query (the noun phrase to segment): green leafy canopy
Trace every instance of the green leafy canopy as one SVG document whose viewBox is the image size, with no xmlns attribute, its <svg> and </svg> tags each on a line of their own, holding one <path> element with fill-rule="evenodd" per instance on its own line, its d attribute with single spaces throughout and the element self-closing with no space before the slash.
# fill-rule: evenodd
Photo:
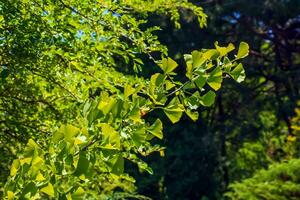
<svg viewBox="0 0 300 200">
<path fill-rule="evenodd" d="M 37 128 L 25 129 L 24 140 L 28 142 L 21 154 L 12 162 L 10 174 L 4 188 L 4 194 L 7 199 L 108 199 L 113 197 L 116 188 L 120 188 L 124 194 L 135 194 L 134 179 L 127 173 L 124 167 L 125 162 L 135 163 L 141 171 L 152 173 L 152 169 L 141 158 L 157 151 L 162 151 L 162 147 L 150 144 L 153 138 L 163 139 L 163 124 L 160 118 L 151 123 L 147 119 L 147 113 L 162 110 L 172 123 L 178 122 L 184 113 L 194 121 L 198 118 L 198 107 L 203 106 L 211 106 L 215 101 L 216 93 L 220 88 L 225 75 L 230 75 L 237 83 L 245 79 L 245 71 L 239 60 L 248 55 L 249 48 L 246 43 L 241 42 L 236 57 L 228 54 L 234 50 L 233 44 L 221 48 L 216 42 L 215 49 L 198 50 L 185 55 L 186 67 L 186 81 L 179 82 L 176 71 L 179 66 L 177 62 L 167 56 L 166 47 L 161 44 L 154 33 L 160 28 L 154 27 L 143 30 L 142 25 L 147 23 L 147 15 L 153 13 L 170 16 L 176 27 L 180 28 L 179 19 L 179 9 L 188 9 L 194 13 L 202 28 L 206 23 L 206 16 L 200 8 L 184 0 L 133 1 L 129 0 L 113 1 L 63 1 L 41 0 L 31 1 L 23 0 L 19 1 L 9 0 L 8 3 L 1 3 L 1 30 L 0 37 L 1 55 L 8 68 L 1 89 L 9 106 L 1 105 L 5 113 L 9 114 L 10 120 L 25 119 L 31 124 L 26 126 Z M 149 78 L 141 77 L 139 72 L 145 67 L 142 60 L 145 56 L 154 61 L 159 72 L 154 74 Z M 152 52 L 159 52 L 163 57 L 160 62 L 152 57 Z M 22 149 L 22 139 L 15 139 Z M 23 107 L 26 102 L 31 102 L 30 107 Z"/>
</svg>

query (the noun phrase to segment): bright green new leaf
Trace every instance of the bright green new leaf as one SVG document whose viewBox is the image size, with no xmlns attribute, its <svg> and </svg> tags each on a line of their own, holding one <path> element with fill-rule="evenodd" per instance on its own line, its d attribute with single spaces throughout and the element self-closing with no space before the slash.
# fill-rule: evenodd
<svg viewBox="0 0 300 200">
<path fill-rule="evenodd" d="M 203 76 L 199 75 L 199 77 L 194 81 L 197 87 L 201 90 L 202 89 L 206 82 L 206 78 L 203 74 Z"/>
<path fill-rule="evenodd" d="M 14 159 L 16 160 L 13 160 L 10 170 L 10 175 L 13 176 L 16 174 L 20 166 L 20 162 L 19 159 Z"/>
<path fill-rule="evenodd" d="M 153 135 L 160 139 L 164 138 L 163 137 L 163 135 L 162 131 L 163 127 L 162 123 L 160 119 L 157 119 L 148 129 L 149 132 Z"/>
<path fill-rule="evenodd" d="M 102 92 L 100 96 L 100 99 L 97 107 L 98 107 L 99 110 L 105 115 L 109 113 L 114 107 L 115 105 L 116 107 L 117 100 L 113 97 L 109 97 L 108 93 L 106 92 Z M 128 93 L 132 91 L 127 91 L 127 94 L 128 96 L 132 94 Z"/>
<path fill-rule="evenodd" d="M 175 87 L 176 85 L 170 81 L 168 80 L 165 81 L 166 89 L 167 90 L 169 90 Z"/>
<path fill-rule="evenodd" d="M 160 67 L 164 72 L 165 73 L 167 74 L 171 72 L 175 69 L 177 68 L 178 64 L 172 59 L 168 57 L 169 58 L 163 58 L 162 60 L 162 64 L 159 65 Z"/>
<path fill-rule="evenodd" d="M 39 147 L 34 140 L 30 139 L 29 139 L 24 151 L 24 155 L 27 157 L 33 156 L 35 153 L 39 148 Z"/>
<path fill-rule="evenodd" d="M 78 187 L 74 193 L 72 195 L 72 199 L 82 199 L 82 197 L 85 193 L 84 189 L 82 187 Z"/>
<path fill-rule="evenodd" d="M 126 85 L 124 89 L 124 97 L 127 98 L 135 92 L 135 89 L 131 86 L 130 85 Z"/>
<path fill-rule="evenodd" d="M 108 124 L 104 123 L 100 124 L 103 136 L 103 141 L 104 147 L 111 148 L 120 148 L 120 136 L 116 130 Z"/>
<path fill-rule="evenodd" d="M 156 88 L 160 87 L 162 84 L 165 78 L 165 76 L 159 73 L 155 73 L 155 74 L 151 76 L 150 81 L 149 91 L 150 95 L 152 95 L 153 98 L 156 99 L 156 95 L 155 92 Z"/>
<path fill-rule="evenodd" d="M 246 76 L 245 71 L 242 64 L 240 63 L 241 64 L 237 64 L 239 65 L 235 67 L 230 73 L 231 77 L 239 83 L 243 81 L 244 81 L 244 80 Z"/>
<path fill-rule="evenodd" d="M 192 78 L 193 64 L 193 60 L 192 55 L 188 54 L 184 54 L 184 58 L 186 63 L 186 72 L 187 70 L 186 74 L 186 78 L 187 76 L 190 80 Z"/>
<path fill-rule="evenodd" d="M 14 193 L 12 191 L 8 191 L 7 194 L 7 199 L 10 200 L 14 200 L 15 198 Z"/>
<path fill-rule="evenodd" d="M 163 109 L 164 111 L 164 112 L 172 122 L 173 123 L 175 123 L 179 121 L 181 117 L 184 110 L 184 108 L 182 104 L 180 104 L 179 100 L 176 96 L 168 105 L 167 107 Z"/>
<path fill-rule="evenodd" d="M 206 60 L 205 57 L 203 57 L 201 52 L 197 51 L 193 51 L 192 53 L 193 69 L 196 68 L 200 67 Z"/>
<path fill-rule="evenodd" d="M 45 179 L 45 178 L 42 173 L 39 172 L 36 177 L 36 180 L 39 181 L 44 181 Z"/>
<path fill-rule="evenodd" d="M 206 60 L 212 60 L 216 59 L 219 55 L 219 52 L 217 50 L 213 49 L 208 49 L 210 50 L 205 51 L 202 56 L 204 56 L 202 57 Z"/>
<path fill-rule="evenodd" d="M 214 103 L 216 95 L 215 92 L 211 91 L 208 92 L 204 95 L 201 97 L 201 99 L 200 103 L 205 106 L 210 106 Z"/>
<path fill-rule="evenodd" d="M 196 111 L 193 111 L 188 108 L 188 109 L 185 110 L 185 113 L 194 121 L 196 121 L 198 119 L 199 115 L 200 114 Z"/>
<path fill-rule="evenodd" d="M 55 142 L 59 142 L 62 138 L 63 139 L 68 142 L 72 142 L 75 137 L 80 131 L 80 129 L 76 127 L 69 124 L 67 125 L 62 125 L 59 130 L 54 133 L 53 136 L 52 140 Z"/>
<path fill-rule="evenodd" d="M 241 42 L 239 46 L 238 55 L 237 53 L 236 59 L 240 59 L 246 57 L 249 53 L 249 45 L 245 42 Z"/>
<path fill-rule="evenodd" d="M 145 140 L 147 135 L 144 127 L 139 129 L 138 129 L 134 131 L 133 130 L 132 136 L 133 137 L 131 137 L 136 146 L 138 146 L 142 144 Z"/>
<path fill-rule="evenodd" d="M 218 42 L 214 42 L 216 43 L 214 44 L 217 50 L 220 54 L 220 56 L 224 56 L 227 55 L 227 54 L 235 49 L 234 45 L 231 43 L 229 43 L 227 47 L 220 47 L 218 44 Z"/>
<path fill-rule="evenodd" d="M 49 182 L 47 186 L 40 189 L 40 191 L 48 195 L 53 198 L 55 194 L 54 193 L 54 189 L 52 184 L 50 183 Z"/>
<path fill-rule="evenodd" d="M 215 90 L 216 90 L 220 89 L 222 81 L 222 71 L 220 67 L 216 67 L 209 75 L 208 79 L 207 80 L 208 85 L 214 89 Z"/>
</svg>

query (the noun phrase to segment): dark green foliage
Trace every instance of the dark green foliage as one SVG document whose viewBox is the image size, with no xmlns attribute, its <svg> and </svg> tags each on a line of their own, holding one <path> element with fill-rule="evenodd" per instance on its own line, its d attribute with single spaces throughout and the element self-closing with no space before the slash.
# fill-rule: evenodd
<svg viewBox="0 0 300 200">
<path fill-rule="evenodd" d="M 274 164 L 270 165 L 267 170 L 261 170 L 255 173 L 253 177 L 246 179 L 239 183 L 234 183 L 229 186 L 231 192 L 225 193 L 230 199 L 239 200 L 259 200 L 263 199 L 272 200 L 295 200 L 300 198 L 300 159 L 293 159 L 285 163 Z"/>
</svg>

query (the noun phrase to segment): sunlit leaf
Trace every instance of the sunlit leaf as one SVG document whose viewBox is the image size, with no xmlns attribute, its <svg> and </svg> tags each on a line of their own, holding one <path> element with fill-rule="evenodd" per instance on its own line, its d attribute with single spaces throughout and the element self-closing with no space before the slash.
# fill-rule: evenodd
<svg viewBox="0 0 300 200">
<path fill-rule="evenodd" d="M 181 117 L 184 110 L 183 107 L 182 103 L 181 105 L 177 97 L 175 97 L 168 105 L 167 107 L 163 109 L 164 111 L 164 112 L 172 122 L 173 123 L 175 123 L 179 121 Z"/>
<path fill-rule="evenodd" d="M 238 55 L 237 53 L 236 59 L 240 59 L 246 57 L 249 53 L 249 45 L 245 42 L 241 42 L 239 46 Z"/>
<path fill-rule="evenodd" d="M 209 75 L 208 79 L 207 80 L 208 85 L 215 90 L 216 90 L 220 89 L 222 81 L 222 69 L 221 71 L 220 67 L 216 67 Z"/>
<path fill-rule="evenodd" d="M 164 72 L 165 73 L 167 74 L 171 72 L 175 69 L 177 68 L 178 64 L 172 59 L 168 57 L 169 58 L 164 58 L 162 59 L 162 63 L 163 64 L 159 65 Z"/>
<path fill-rule="evenodd" d="M 54 195 L 54 189 L 52 184 L 50 183 L 49 182 L 47 186 L 40 189 L 40 191 L 50 196 L 50 197 L 54 197 L 55 193 Z"/>
</svg>

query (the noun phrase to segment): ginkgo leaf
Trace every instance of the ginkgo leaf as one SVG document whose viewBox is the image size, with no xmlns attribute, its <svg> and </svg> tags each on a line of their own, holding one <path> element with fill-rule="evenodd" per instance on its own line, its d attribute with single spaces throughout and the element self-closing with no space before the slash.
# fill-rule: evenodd
<svg viewBox="0 0 300 200">
<path fill-rule="evenodd" d="M 20 166 L 20 162 L 19 159 L 14 159 L 16 160 L 13 160 L 10 170 L 10 175 L 13 176 L 16 174 Z"/>
<path fill-rule="evenodd" d="M 214 42 L 216 43 L 214 44 L 217 50 L 220 54 L 220 56 L 224 56 L 227 55 L 227 54 L 235 49 L 234 45 L 231 43 L 229 43 L 227 47 L 220 47 L 218 44 L 218 42 Z"/>
<path fill-rule="evenodd" d="M 112 127 L 108 124 L 106 123 L 102 123 L 100 126 L 102 131 L 103 137 L 103 142 L 105 146 L 109 144 L 113 146 L 112 147 L 116 148 L 120 148 L 120 136 L 118 132 Z"/>
<path fill-rule="evenodd" d="M 215 92 L 211 91 L 208 92 L 204 95 L 201 97 L 201 99 L 200 103 L 205 106 L 210 106 L 214 103 L 216 95 Z"/>
<path fill-rule="evenodd" d="M 236 59 L 240 59 L 245 57 L 248 56 L 249 52 L 249 45 L 245 42 L 241 42 L 239 46 L 238 55 L 237 53 Z"/>
<path fill-rule="evenodd" d="M 239 83 L 243 81 L 244 81 L 244 80 L 246 76 L 245 71 L 242 64 L 240 63 L 229 73 L 233 79 Z"/>
<path fill-rule="evenodd" d="M 160 67 L 164 72 L 165 73 L 167 74 L 171 72 L 177 68 L 178 66 L 178 64 L 172 59 L 168 57 L 169 58 L 163 58 L 162 60 L 162 64 L 159 65 Z"/>
<path fill-rule="evenodd" d="M 50 196 L 50 197 L 54 197 L 55 193 L 54 195 L 54 189 L 52 184 L 50 183 L 49 182 L 47 186 L 40 189 L 40 191 Z"/>
<path fill-rule="evenodd" d="M 192 54 L 193 68 L 197 68 L 201 66 L 206 60 L 206 59 L 201 52 L 197 51 L 193 51 Z"/>
<path fill-rule="evenodd" d="M 194 121 L 196 121 L 198 119 L 199 115 L 200 114 L 196 111 L 193 111 L 189 109 L 186 109 L 185 112 L 190 118 L 191 119 Z"/>
<path fill-rule="evenodd" d="M 162 123 L 160 119 L 157 119 L 147 130 L 153 135 L 160 139 L 164 138 L 163 137 L 162 129 L 163 127 Z"/>
<path fill-rule="evenodd" d="M 7 199 L 10 200 L 14 200 L 15 198 L 15 196 L 13 192 L 12 191 L 8 191 L 7 194 Z"/>
<path fill-rule="evenodd" d="M 215 90 L 216 90 L 220 89 L 222 81 L 222 71 L 220 67 L 216 67 L 209 75 L 208 79 L 207 80 L 208 85 Z"/>
<path fill-rule="evenodd" d="M 66 125 L 62 125 L 58 131 L 54 132 L 52 140 L 55 142 L 57 142 L 63 139 L 68 142 L 71 142 L 80 131 L 80 129 L 72 125 L 68 124 Z"/>
<path fill-rule="evenodd" d="M 45 179 L 45 178 L 42 173 L 39 172 L 36 177 L 36 180 L 39 181 L 44 181 Z"/>
<path fill-rule="evenodd" d="M 175 123 L 179 121 L 181 117 L 184 110 L 182 103 L 181 105 L 177 97 L 175 97 L 168 105 L 167 107 L 163 109 L 164 111 L 164 112 L 172 122 L 173 123 Z"/>
</svg>

